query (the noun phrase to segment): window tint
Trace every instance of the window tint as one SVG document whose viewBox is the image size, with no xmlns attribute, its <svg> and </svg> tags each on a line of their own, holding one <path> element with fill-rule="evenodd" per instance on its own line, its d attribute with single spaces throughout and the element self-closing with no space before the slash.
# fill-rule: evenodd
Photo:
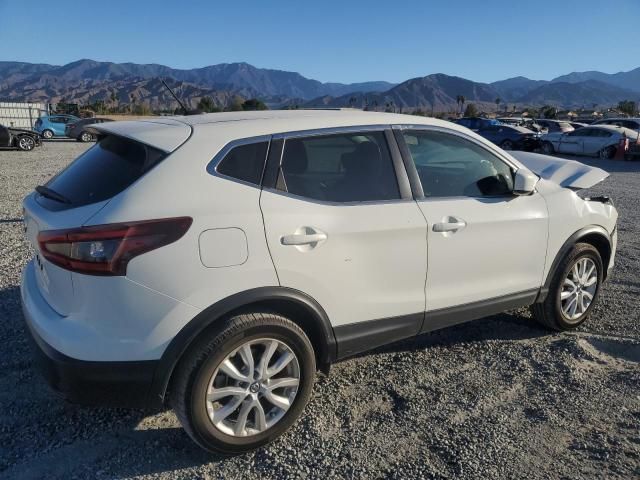
<svg viewBox="0 0 640 480">
<path fill-rule="evenodd" d="M 164 158 L 164 152 L 134 141 L 114 136 L 106 136 L 101 139 L 93 146 L 47 183 L 48 187 L 70 200 L 71 204 L 51 205 L 56 208 L 64 207 L 70 208 L 106 200 L 121 192 L 143 175 Z"/>
<path fill-rule="evenodd" d="M 594 131 L 591 129 L 583 128 L 579 128 L 579 129 L 572 131 L 567 134 L 569 136 L 584 137 L 593 136 L 592 132 Z"/>
<path fill-rule="evenodd" d="M 268 142 L 258 142 L 234 147 L 222 160 L 216 168 L 216 171 L 221 174 L 256 185 L 260 185 L 264 166 L 268 148 Z"/>
<path fill-rule="evenodd" d="M 604 138 L 606 137 L 610 137 L 612 136 L 612 132 L 607 131 L 603 129 L 592 129 L 592 133 L 591 136 Z"/>
<path fill-rule="evenodd" d="M 434 197 L 470 196 L 470 197 L 503 195 L 513 191 L 513 172 L 508 165 L 483 148 L 469 141 L 454 135 L 438 132 L 405 131 L 403 134 L 421 180 L 425 196 Z"/>
<path fill-rule="evenodd" d="M 391 158 L 383 132 L 366 132 L 287 139 L 284 148 L 281 171 L 285 188 L 290 193 L 318 200 L 340 202 L 373 201 L 399 199 L 400 194 Z"/>
</svg>

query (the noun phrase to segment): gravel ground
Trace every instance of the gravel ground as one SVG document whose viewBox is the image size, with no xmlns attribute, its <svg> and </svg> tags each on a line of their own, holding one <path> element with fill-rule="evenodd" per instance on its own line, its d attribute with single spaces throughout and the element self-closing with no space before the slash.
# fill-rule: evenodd
<svg viewBox="0 0 640 480">
<path fill-rule="evenodd" d="M 319 376 L 305 417 L 275 445 L 248 455 L 223 459 L 201 452 L 184 433 L 172 411 L 90 409 L 69 405 L 53 395 L 32 367 L 19 301 L 19 275 L 29 255 L 23 239 L 20 202 L 23 196 L 44 181 L 87 147 L 76 142 L 54 141 L 30 153 L 0 151 L 0 445 L 0 477 L 25 479 L 54 478 L 467 478 L 640 478 L 640 280 L 640 163 L 587 160 L 612 172 L 612 177 L 598 187 L 596 192 L 611 195 L 620 211 L 618 262 L 589 323 L 573 334 L 551 334 L 533 323 L 527 310 L 506 313 L 420 337 L 336 364 L 329 377 Z"/>
</svg>

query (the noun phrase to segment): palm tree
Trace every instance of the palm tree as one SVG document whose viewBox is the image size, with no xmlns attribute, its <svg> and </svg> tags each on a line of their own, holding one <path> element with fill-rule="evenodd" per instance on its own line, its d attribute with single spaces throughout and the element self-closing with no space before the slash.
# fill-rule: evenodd
<svg viewBox="0 0 640 480">
<path fill-rule="evenodd" d="M 464 109 L 464 105 L 466 101 L 466 98 L 462 95 L 460 95 L 460 103 L 461 105 L 460 110 L 461 116 Z"/>
<path fill-rule="evenodd" d="M 496 106 L 496 115 L 499 111 L 499 105 L 501 102 L 501 100 L 498 96 L 495 100 Z"/>
</svg>

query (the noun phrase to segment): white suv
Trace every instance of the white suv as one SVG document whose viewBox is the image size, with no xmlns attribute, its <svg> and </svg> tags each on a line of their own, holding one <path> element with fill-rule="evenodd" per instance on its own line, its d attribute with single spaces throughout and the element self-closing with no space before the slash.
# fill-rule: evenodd
<svg viewBox="0 0 640 480">
<path fill-rule="evenodd" d="M 555 330 L 573 329 L 587 319 L 615 257 L 617 212 L 607 197 L 583 199 L 574 192 L 605 179 L 607 172 L 577 163 L 529 153 L 507 153 L 462 126 L 421 117 L 351 111 L 278 111 L 216 114 L 94 125 L 98 143 L 24 200 L 25 226 L 36 256 L 23 272 L 22 295 L 24 315 L 46 375 L 53 387 L 75 402 L 159 405 L 169 401 L 189 435 L 204 449 L 236 454 L 273 441 L 298 418 L 310 396 L 317 369 L 327 373 L 332 362 L 381 345 L 512 308 L 531 305 L 536 319 Z"/>
</svg>

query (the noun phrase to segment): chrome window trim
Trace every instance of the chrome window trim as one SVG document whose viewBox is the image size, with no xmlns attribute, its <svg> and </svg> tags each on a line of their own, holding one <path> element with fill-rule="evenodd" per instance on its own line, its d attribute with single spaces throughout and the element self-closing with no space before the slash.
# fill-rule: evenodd
<svg viewBox="0 0 640 480">
<path fill-rule="evenodd" d="M 343 133 L 356 133 L 362 131 L 383 131 L 392 127 L 390 124 L 374 124 L 370 125 L 359 125 L 335 127 L 331 127 L 294 131 L 284 132 L 273 135 L 273 139 L 284 139 L 286 144 L 286 139 L 291 138 L 318 136 L 329 135 Z"/>
<path fill-rule="evenodd" d="M 315 199 L 290 193 L 290 192 L 268 187 L 264 187 L 263 191 L 275 194 L 296 200 L 319 205 L 328 206 L 334 206 L 338 207 L 345 206 L 369 206 L 390 204 L 409 203 L 416 203 L 413 198 L 385 200 L 352 201 L 348 202 L 337 202 Z"/>
<path fill-rule="evenodd" d="M 210 175 L 237 183 L 243 185 L 259 189 L 262 189 L 262 178 L 264 175 L 272 137 L 271 135 L 263 135 L 237 139 L 229 142 L 220 150 L 206 166 L 206 170 Z M 261 175 L 258 183 L 256 184 L 243 180 L 220 173 L 217 169 L 219 164 L 227 155 L 230 151 L 237 147 L 257 143 L 264 143 L 267 142 L 267 147 Z"/>
</svg>

